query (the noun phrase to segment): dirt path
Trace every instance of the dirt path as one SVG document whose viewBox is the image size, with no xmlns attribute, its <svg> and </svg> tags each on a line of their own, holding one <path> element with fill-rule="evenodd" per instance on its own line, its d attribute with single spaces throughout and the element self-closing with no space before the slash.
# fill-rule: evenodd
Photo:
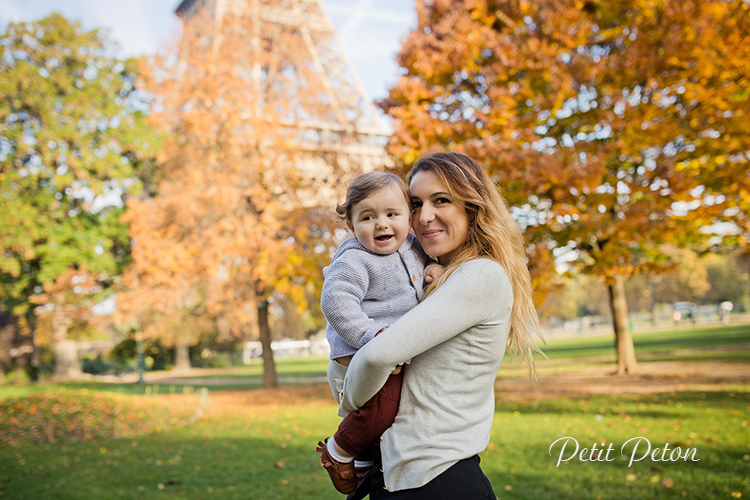
<svg viewBox="0 0 750 500">
<path fill-rule="evenodd" d="M 580 371 L 542 375 L 535 385 L 537 392 L 532 391 L 528 377 L 499 377 L 495 385 L 498 398 L 509 400 L 533 400 L 563 397 L 579 397 L 595 395 L 601 395 L 669 392 L 674 391 L 701 391 L 724 390 L 739 384 L 750 384 L 750 364 L 714 362 L 689 363 L 685 362 L 640 362 L 637 374 L 622 376 L 615 375 L 613 366 L 585 368 Z"/>
</svg>

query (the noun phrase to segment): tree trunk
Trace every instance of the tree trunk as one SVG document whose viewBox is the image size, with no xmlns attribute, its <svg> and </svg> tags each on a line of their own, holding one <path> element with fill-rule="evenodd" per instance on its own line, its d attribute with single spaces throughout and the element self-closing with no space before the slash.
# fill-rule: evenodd
<svg viewBox="0 0 750 500">
<path fill-rule="evenodd" d="M 633 374 L 637 369 L 637 362 L 630 330 L 623 278 L 618 275 L 613 277 L 613 282 L 608 285 L 615 336 L 615 344 L 617 355 L 617 374 Z"/>
<path fill-rule="evenodd" d="M 651 305 L 650 309 L 651 313 L 651 322 L 653 326 L 657 326 L 657 302 L 655 294 L 653 290 L 652 289 L 651 298 Z"/>
<path fill-rule="evenodd" d="M 36 340 L 36 316 L 29 318 L 30 334 L 30 339 L 32 350 L 30 356 L 28 373 L 31 381 L 36 383 L 39 379 L 39 373 L 41 364 L 40 361 L 39 351 Z"/>
<path fill-rule="evenodd" d="M 52 378 L 56 380 L 63 380 L 78 379 L 82 377 L 82 372 L 78 358 L 77 350 L 77 346 L 75 342 L 67 339 L 67 329 L 71 323 L 70 315 L 60 307 L 53 314 L 52 323 L 52 331 L 54 344 L 55 358 L 55 367 Z"/>
<path fill-rule="evenodd" d="M 262 355 L 264 371 L 263 372 L 263 388 L 275 388 L 278 384 L 273 356 L 273 352 L 271 346 L 271 334 L 268 321 L 268 302 L 262 299 L 258 306 L 258 323 L 260 340 L 262 347 Z"/>
<path fill-rule="evenodd" d="M 191 365 L 189 355 L 189 347 L 182 341 L 177 340 L 175 344 L 174 349 L 175 362 L 175 366 L 174 370 L 178 372 L 189 372 L 191 369 Z"/>
</svg>

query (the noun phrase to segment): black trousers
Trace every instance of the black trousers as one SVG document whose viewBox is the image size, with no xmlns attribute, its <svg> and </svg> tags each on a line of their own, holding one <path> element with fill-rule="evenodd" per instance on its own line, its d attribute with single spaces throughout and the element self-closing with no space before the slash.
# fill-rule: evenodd
<svg viewBox="0 0 750 500">
<path fill-rule="evenodd" d="M 349 496 L 347 500 L 361 500 L 369 494 L 371 500 L 483 500 L 488 499 L 497 500 L 489 481 L 480 468 L 480 459 L 478 455 L 461 460 L 427 484 L 419 488 L 391 492 L 385 489 L 384 478 L 381 472 L 380 456 L 378 451 L 375 460 L 375 465 L 371 473 L 361 482 L 356 491 Z"/>
</svg>

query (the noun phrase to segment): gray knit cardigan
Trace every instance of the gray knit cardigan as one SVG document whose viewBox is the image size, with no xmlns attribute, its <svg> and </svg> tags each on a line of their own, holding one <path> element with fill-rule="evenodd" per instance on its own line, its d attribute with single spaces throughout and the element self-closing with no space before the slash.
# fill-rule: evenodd
<svg viewBox="0 0 750 500">
<path fill-rule="evenodd" d="M 393 254 L 381 255 L 370 252 L 354 238 L 344 241 L 337 250 L 330 265 L 323 270 L 325 280 L 321 295 L 321 308 L 328 322 L 326 336 L 331 348 L 331 359 L 351 355 L 375 337 L 378 331 L 388 326 L 419 303 L 423 296 L 424 273 L 429 264 L 434 262 L 424 252 L 415 237 L 410 232 L 405 242 Z"/>
</svg>

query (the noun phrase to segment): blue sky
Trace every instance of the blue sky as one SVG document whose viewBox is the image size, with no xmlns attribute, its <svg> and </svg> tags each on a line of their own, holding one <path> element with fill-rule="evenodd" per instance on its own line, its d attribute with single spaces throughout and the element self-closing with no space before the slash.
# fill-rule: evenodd
<svg viewBox="0 0 750 500">
<path fill-rule="evenodd" d="M 405 35 L 416 26 L 416 16 L 413 0 L 323 0 L 324 5 L 336 28 L 338 37 L 369 97 L 374 100 L 386 97 L 388 88 L 396 81 L 398 71 L 395 56 Z M 154 53 L 160 45 L 168 42 L 179 27 L 179 23 L 173 12 L 180 0 L 0 0 L 0 27 L 4 30 L 9 22 L 30 21 L 37 20 L 54 11 L 58 12 L 71 19 L 79 20 L 85 29 L 105 28 L 110 30 L 111 37 L 119 43 L 123 55 L 138 55 Z"/>
</svg>

